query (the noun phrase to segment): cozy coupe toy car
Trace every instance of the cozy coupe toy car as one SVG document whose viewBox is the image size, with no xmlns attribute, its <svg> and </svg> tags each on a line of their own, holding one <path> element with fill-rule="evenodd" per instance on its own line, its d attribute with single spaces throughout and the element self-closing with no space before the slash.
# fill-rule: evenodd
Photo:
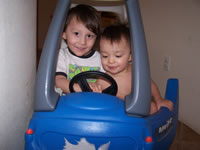
<svg viewBox="0 0 200 150">
<path fill-rule="evenodd" d="M 125 0 L 131 32 L 131 42 L 134 43 L 132 47 L 132 57 L 134 57 L 134 71 L 132 79 L 132 92 L 126 96 L 124 101 L 116 97 L 117 87 L 116 82 L 109 76 L 103 73 L 97 72 L 84 72 L 74 77 L 71 81 L 70 85 L 72 93 L 61 96 L 55 92 L 54 87 L 56 64 L 59 46 L 61 40 L 61 36 L 68 10 L 71 2 L 68 0 L 59 0 L 46 38 L 38 70 L 35 91 L 35 110 L 25 134 L 25 149 L 28 150 L 168 150 L 175 136 L 178 118 L 178 79 L 169 79 L 167 85 L 165 98 L 171 100 L 174 104 L 174 108 L 171 113 L 167 108 L 163 107 L 156 114 L 149 115 L 151 99 L 150 72 L 146 45 L 139 7 L 138 0 Z M 86 78 L 93 76 L 102 76 L 111 82 L 111 86 L 103 91 L 105 93 L 97 93 L 91 92 L 87 87 Z M 80 84 L 84 92 L 73 92 L 73 85 L 76 81 Z"/>
</svg>

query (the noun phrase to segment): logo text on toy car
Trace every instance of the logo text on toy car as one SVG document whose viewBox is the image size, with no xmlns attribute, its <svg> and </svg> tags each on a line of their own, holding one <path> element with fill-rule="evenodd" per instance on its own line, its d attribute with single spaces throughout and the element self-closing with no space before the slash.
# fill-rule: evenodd
<svg viewBox="0 0 200 150">
<path fill-rule="evenodd" d="M 170 117 L 166 122 L 156 129 L 156 134 L 157 140 L 161 140 L 164 136 L 165 138 L 165 134 L 166 136 L 168 132 L 172 126 L 173 122 L 173 117 Z"/>
<path fill-rule="evenodd" d="M 159 128 L 158 133 L 160 134 L 164 132 L 170 128 L 172 124 L 173 119 L 171 116 L 170 119 L 167 120 L 165 124 L 160 127 Z"/>
</svg>

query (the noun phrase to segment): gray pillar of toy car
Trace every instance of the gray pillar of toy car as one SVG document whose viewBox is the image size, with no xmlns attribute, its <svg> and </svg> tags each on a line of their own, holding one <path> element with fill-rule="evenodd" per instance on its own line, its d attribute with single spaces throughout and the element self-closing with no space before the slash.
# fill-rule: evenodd
<svg viewBox="0 0 200 150">
<path fill-rule="evenodd" d="M 67 14 L 70 4 L 71 0 L 59 0 L 56 7 L 47 35 L 44 44 L 41 56 L 36 80 L 35 91 L 35 111 L 50 111 L 54 110 L 57 103 L 59 97 L 58 93 L 56 93 L 54 89 L 55 83 L 55 76 L 56 66 L 57 62 L 58 50 L 60 43 L 60 39 L 64 26 Z"/>
<path fill-rule="evenodd" d="M 133 66 L 132 83 L 132 90 L 130 95 L 126 96 L 125 101 L 125 105 L 127 114 L 139 116 L 145 116 L 149 115 L 151 98 L 151 88 L 150 73 L 148 56 L 146 43 L 144 31 L 141 17 L 139 4 L 138 0 L 127 0 L 126 3 L 128 14 L 129 23 L 131 31 L 131 44 L 132 48 Z"/>
</svg>

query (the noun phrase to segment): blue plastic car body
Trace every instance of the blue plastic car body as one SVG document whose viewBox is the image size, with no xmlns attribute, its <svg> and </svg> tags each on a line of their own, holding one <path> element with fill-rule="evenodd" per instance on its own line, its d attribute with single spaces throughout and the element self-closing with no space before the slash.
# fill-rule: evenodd
<svg viewBox="0 0 200 150">
<path fill-rule="evenodd" d="M 168 109 L 163 107 L 160 111 L 153 115 L 144 118 L 128 116 L 124 110 L 124 102 L 116 97 L 105 94 L 93 93 L 73 93 L 61 97 L 55 110 L 51 112 L 35 112 L 28 128 L 33 130 L 33 134 L 25 134 L 26 143 L 25 150 L 38 150 L 43 149 L 48 150 L 63 149 L 66 145 L 66 140 L 72 144 L 77 145 L 81 138 L 85 138 L 89 144 L 94 144 L 97 150 L 103 144 L 109 143 L 109 150 L 120 150 L 124 149 L 129 150 L 168 150 L 173 141 L 176 132 L 178 113 L 178 83 L 176 79 L 169 79 L 168 84 L 166 98 L 170 99 L 175 103 L 173 112 L 170 112 Z M 148 141 L 149 137 L 151 141 Z"/>
</svg>

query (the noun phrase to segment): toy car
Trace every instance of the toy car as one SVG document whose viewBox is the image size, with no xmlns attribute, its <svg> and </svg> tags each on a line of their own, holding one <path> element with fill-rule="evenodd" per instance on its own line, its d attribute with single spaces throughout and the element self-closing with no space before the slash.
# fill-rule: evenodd
<svg viewBox="0 0 200 150">
<path fill-rule="evenodd" d="M 148 59 L 144 34 L 139 7 L 138 0 L 125 0 L 129 16 L 133 44 L 132 55 L 136 58 L 134 62 L 134 71 L 132 83 L 133 91 L 127 96 L 124 101 L 116 97 L 117 87 L 116 83 L 111 77 L 99 72 L 84 72 L 79 74 L 72 79 L 70 84 L 71 90 L 73 92 L 73 83 L 77 82 L 91 76 L 102 76 L 111 81 L 111 86 L 102 93 L 95 93 L 89 91 L 85 82 L 81 82 L 84 92 L 75 93 L 70 93 L 62 96 L 55 92 L 54 87 L 56 63 L 61 34 L 70 4 L 70 0 L 59 0 L 49 30 L 42 53 L 38 70 L 35 91 L 35 111 L 31 119 L 27 130 L 25 134 L 25 149 L 28 150 L 111 150 L 168 150 L 175 136 L 178 118 L 178 79 L 169 79 L 167 85 L 165 98 L 171 100 L 174 104 L 174 108 L 172 112 L 163 107 L 156 114 L 149 115 L 151 96 L 150 75 Z"/>
</svg>

